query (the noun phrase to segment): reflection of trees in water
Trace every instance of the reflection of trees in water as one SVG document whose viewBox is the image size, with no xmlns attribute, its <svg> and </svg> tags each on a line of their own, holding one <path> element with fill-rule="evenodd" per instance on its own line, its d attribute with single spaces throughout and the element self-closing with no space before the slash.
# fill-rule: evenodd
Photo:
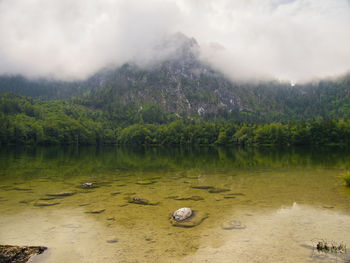
<svg viewBox="0 0 350 263">
<path fill-rule="evenodd" d="M 180 171 L 186 169 L 196 169 L 206 171 L 212 170 L 217 172 L 235 169 L 241 169 L 279 167 L 307 167 L 311 168 L 316 167 L 346 169 L 350 168 L 350 152 L 342 149 L 322 148 L 253 148 L 223 147 L 107 147 L 60 147 L 9 147 L 0 149 L 0 175 L 6 175 L 8 171 L 21 176 L 41 174 L 49 171 L 51 175 L 64 176 L 69 176 L 82 174 L 113 173 L 120 171 L 163 171 Z"/>
</svg>

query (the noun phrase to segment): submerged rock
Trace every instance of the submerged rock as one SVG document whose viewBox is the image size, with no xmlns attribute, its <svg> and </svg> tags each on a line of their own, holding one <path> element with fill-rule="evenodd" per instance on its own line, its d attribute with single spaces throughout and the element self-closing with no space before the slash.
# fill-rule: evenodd
<svg viewBox="0 0 350 263">
<path fill-rule="evenodd" d="M 149 203 L 150 202 L 146 199 L 141 198 L 137 197 L 132 197 L 134 198 L 129 199 L 129 203 L 132 203 L 144 205 L 148 205 Z"/>
<path fill-rule="evenodd" d="M 184 207 L 186 208 L 181 208 L 177 210 L 173 213 L 173 219 L 177 221 L 182 221 L 190 217 L 191 217 L 192 213 L 192 210 L 189 208 Z"/>
<path fill-rule="evenodd" d="M 332 209 L 336 207 L 333 206 L 321 206 L 326 209 Z"/>
<path fill-rule="evenodd" d="M 82 184 L 82 188 L 86 189 L 90 189 L 98 187 L 94 184 L 96 183 L 87 182 Z"/>
<path fill-rule="evenodd" d="M 105 209 L 102 209 L 98 210 L 94 210 L 85 212 L 85 213 L 94 214 L 99 214 L 105 211 Z"/>
<path fill-rule="evenodd" d="M 109 243 L 117 243 L 118 241 L 118 239 L 114 238 L 112 239 L 110 239 L 105 242 Z"/>
<path fill-rule="evenodd" d="M 128 197 L 128 202 L 130 203 L 142 205 L 158 205 L 159 203 L 160 202 L 154 203 L 149 202 L 147 199 L 140 198 L 138 197 L 134 197 L 129 199 Z"/>
<path fill-rule="evenodd" d="M 60 204 L 59 202 L 52 203 L 48 202 L 37 202 L 33 205 L 35 206 L 44 207 L 48 206 L 52 206 Z"/>
<path fill-rule="evenodd" d="M 198 186 L 191 186 L 191 188 L 196 189 L 202 189 L 207 190 L 208 189 L 212 189 L 215 187 L 211 186 L 204 185 L 200 185 Z"/>
<path fill-rule="evenodd" d="M 245 194 L 243 193 L 228 193 L 225 195 L 230 196 L 245 196 Z"/>
<path fill-rule="evenodd" d="M 166 199 L 175 199 L 180 197 L 178 196 L 170 196 L 166 197 Z"/>
<path fill-rule="evenodd" d="M 347 253 L 347 251 L 346 244 L 345 244 L 342 242 L 338 243 L 333 241 L 332 242 L 328 242 L 324 240 L 317 241 L 316 248 L 318 252 L 329 253 L 338 253 L 343 254 Z M 346 262 L 348 262 L 347 260 Z"/>
<path fill-rule="evenodd" d="M 179 221 L 178 221 L 175 219 L 173 214 L 171 214 L 170 218 L 170 222 L 173 226 L 178 227 L 190 228 L 193 227 L 200 225 L 209 215 L 206 213 L 200 211 L 194 210 L 192 210 L 192 212 L 191 216 L 186 218 L 186 219 Z"/>
<path fill-rule="evenodd" d="M 47 247 L 41 246 L 16 246 L 4 245 L 0 245 L 0 262 L 3 263 L 23 263 L 28 262 L 30 258 L 36 255 L 41 254 L 47 249 Z"/>
<path fill-rule="evenodd" d="M 246 227 L 246 226 L 241 224 L 241 222 L 236 220 L 231 220 L 233 221 L 224 222 L 221 226 L 222 229 L 224 230 L 241 229 L 245 229 Z"/>
<path fill-rule="evenodd" d="M 177 197 L 172 199 L 177 200 L 182 200 L 180 201 L 184 200 L 188 200 L 197 201 L 204 200 L 204 198 L 200 196 L 193 196 L 189 197 Z"/>
<path fill-rule="evenodd" d="M 230 191 L 230 189 L 220 188 L 212 188 L 207 191 L 210 193 L 219 193 L 226 192 Z"/>
<path fill-rule="evenodd" d="M 54 197 L 64 197 L 71 196 L 75 194 L 74 192 L 60 192 L 62 193 L 48 194 L 45 196 Z"/>
</svg>

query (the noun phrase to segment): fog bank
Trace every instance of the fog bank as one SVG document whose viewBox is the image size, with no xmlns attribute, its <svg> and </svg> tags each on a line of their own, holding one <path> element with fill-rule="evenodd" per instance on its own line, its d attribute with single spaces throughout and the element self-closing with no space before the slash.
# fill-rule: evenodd
<svg viewBox="0 0 350 263">
<path fill-rule="evenodd" d="M 58 79 L 82 79 L 107 66 L 118 66 L 131 61 L 145 65 L 155 60 L 165 59 L 170 51 L 159 48 L 159 43 L 173 33 L 180 32 L 196 39 L 200 46 L 201 58 L 234 79 L 267 78 L 275 78 L 299 82 L 319 77 L 333 76 L 350 70 L 350 0 L 214 0 L 87 0 L 0 0 L 0 74 L 22 74 L 28 77 L 52 77 Z"/>
</svg>

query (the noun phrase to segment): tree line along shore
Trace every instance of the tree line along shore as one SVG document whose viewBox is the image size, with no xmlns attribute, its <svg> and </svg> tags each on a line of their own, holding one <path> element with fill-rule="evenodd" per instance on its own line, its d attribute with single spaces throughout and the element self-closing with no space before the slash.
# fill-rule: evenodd
<svg viewBox="0 0 350 263">
<path fill-rule="evenodd" d="M 71 100 L 35 100 L 31 98 L 13 94 L 5 93 L 0 96 L 0 144 L 5 145 L 21 145 L 25 144 L 52 145 L 92 145 L 115 144 L 162 145 L 184 145 L 188 144 L 199 145 L 240 145 L 251 146 L 274 145 L 278 146 L 299 145 L 348 145 L 350 141 L 350 120 L 344 119 L 336 119 L 332 120 L 322 119 L 305 121 L 301 120 L 297 121 L 261 123 L 240 121 L 235 122 L 222 119 L 208 120 L 198 118 L 182 117 L 172 114 L 167 115 L 154 106 L 150 106 L 147 110 L 139 113 L 125 111 L 117 116 L 113 116 L 102 110 L 86 107 Z"/>
</svg>

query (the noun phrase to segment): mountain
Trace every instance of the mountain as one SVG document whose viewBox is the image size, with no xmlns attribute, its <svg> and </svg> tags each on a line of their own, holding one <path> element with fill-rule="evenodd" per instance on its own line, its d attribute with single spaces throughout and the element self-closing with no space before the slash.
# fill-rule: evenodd
<svg viewBox="0 0 350 263">
<path fill-rule="evenodd" d="M 51 144 L 74 145 L 97 144 L 178 145 L 186 144 L 207 145 L 219 144 L 224 145 L 232 144 L 247 145 L 350 145 L 350 75 L 295 86 L 277 81 L 245 82 L 233 81 L 201 59 L 199 46 L 195 39 L 189 38 L 181 34 L 177 34 L 156 47 L 159 52 L 153 59 L 139 63 L 129 63 L 119 67 L 109 67 L 101 70 L 84 81 L 29 80 L 21 76 L 0 76 L 0 120 L 0 144 Z"/>
<path fill-rule="evenodd" d="M 333 80 L 325 80 L 303 85 L 292 86 L 288 83 L 283 83 L 278 81 L 244 82 L 233 81 L 200 59 L 200 49 L 197 41 L 182 34 L 178 33 L 160 43 L 156 48 L 159 55 L 153 60 L 144 64 L 129 63 L 117 68 L 105 68 L 84 81 L 67 82 L 44 80 L 28 80 L 20 76 L 6 76 L 0 77 L 0 92 L 8 91 L 32 97 L 40 97 L 44 99 L 66 99 L 73 98 L 76 103 L 81 104 L 89 108 L 102 110 L 108 114 L 111 119 L 122 122 L 140 112 L 151 109 L 151 114 L 156 113 L 173 114 L 177 116 L 210 119 L 223 119 L 233 121 L 267 122 L 297 120 L 325 119 L 332 118 L 338 119 L 350 117 L 350 75 Z"/>
<path fill-rule="evenodd" d="M 181 34 L 177 34 L 168 42 L 177 43 L 168 57 L 162 61 L 143 67 L 132 64 L 127 64 L 117 69 L 112 69 L 101 71 L 89 80 L 94 82 L 87 97 L 96 108 L 104 108 L 112 111 L 127 105 L 139 105 L 152 104 L 157 105 L 164 111 L 169 113 L 173 112 L 181 116 L 198 116 L 209 119 L 220 118 L 242 121 L 259 121 L 264 122 L 309 119 L 345 118 L 350 117 L 350 74 L 335 80 L 324 80 L 303 85 L 292 86 L 288 83 L 276 81 L 246 82 L 233 81 L 200 59 L 200 49 L 195 39 L 187 37 Z"/>
</svg>

